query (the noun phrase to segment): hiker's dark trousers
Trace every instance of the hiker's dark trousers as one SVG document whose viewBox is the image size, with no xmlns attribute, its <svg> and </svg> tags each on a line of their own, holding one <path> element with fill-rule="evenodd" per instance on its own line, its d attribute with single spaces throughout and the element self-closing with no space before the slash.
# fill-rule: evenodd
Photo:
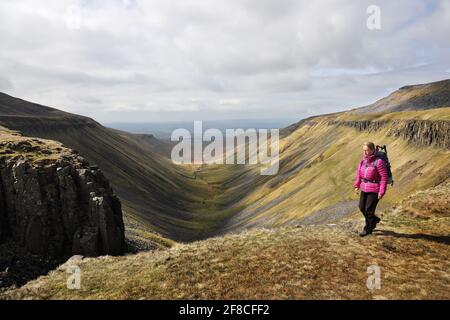
<svg viewBox="0 0 450 320">
<path fill-rule="evenodd" d="M 365 218 L 366 224 L 366 230 L 372 230 L 374 226 L 375 220 L 375 212 L 377 205 L 379 201 L 378 197 L 378 193 L 369 193 L 361 191 L 360 195 L 359 208 L 361 212 L 362 212 Z"/>
</svg>

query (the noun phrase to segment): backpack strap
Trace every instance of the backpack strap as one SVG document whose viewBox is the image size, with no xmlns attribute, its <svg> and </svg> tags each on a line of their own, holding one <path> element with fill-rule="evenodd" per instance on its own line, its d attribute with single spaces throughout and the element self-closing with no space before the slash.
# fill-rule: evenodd
<svg viewBox="0 0 450 320">
<path fill-rule="evenodd" d="M 377 167 L 378 163 L 378 160 L 381 158 L 377 157 L 373 162 L 373 166 L 376 167 Z M 366 165 L 363 158 L 360 163 L 360 167 L 364 164 L 366 167 L 367 163 Z"/>
</svg>

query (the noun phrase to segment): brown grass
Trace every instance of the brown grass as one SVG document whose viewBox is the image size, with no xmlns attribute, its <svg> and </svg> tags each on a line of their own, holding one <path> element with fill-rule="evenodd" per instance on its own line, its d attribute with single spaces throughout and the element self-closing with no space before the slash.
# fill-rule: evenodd
<svg viewBox="0 0 450 320">
<path fill-rule="evenodd" d="M 416 218 L 405 212 L 402 205 L 382 214 L 383 222 L 374 235 L 364 238 L 357 237 L 357 232 L 362 227 L 361 220 L 350 220 L 337 225 L 259 229 L 187 244 L 178 244 L 167 250 L 161 250 L 122 257 L 104 257 L 70 261 L 48 275 L 30 283 L 19 289 L 6 292 L 0 297 L 8 299 L 322 299 L 450 299 L 450 217 L 446 215 L 433 215 L 427 220 Z M 80 290 L 68 290 L 66 286 L 67 276 L 65 269 L 70 264 L 78 264 L 82 271 L 82 286 Z M 368 275 L 367 268 L 375 264 L 381 268 L 381 289 L 369 290 L 366 285 Z M 430 189 L 427 197 L 415 197 L 416 204 L 421 199 L 439 199 L 442 192 L 448 192 L 449 184 Z"/>
</svg>

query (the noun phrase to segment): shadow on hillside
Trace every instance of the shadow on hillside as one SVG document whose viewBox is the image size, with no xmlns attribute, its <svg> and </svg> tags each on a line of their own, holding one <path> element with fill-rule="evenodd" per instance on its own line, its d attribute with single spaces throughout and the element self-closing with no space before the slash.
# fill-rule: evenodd
<svg viewBox="0 0 450 320">
<path fill-rule="evenodd" d="M 448 245 L 450 245 L 450 236 L 441 236 L 422 234 L 408 234 L 398 233 L 393 231 L 383 230 L 375 230 L 373 234 L 378 235 L 389 236 L 398 238 L 417 239 L 421 239 L 429 241 L 431 241 Z"/>
</svg>

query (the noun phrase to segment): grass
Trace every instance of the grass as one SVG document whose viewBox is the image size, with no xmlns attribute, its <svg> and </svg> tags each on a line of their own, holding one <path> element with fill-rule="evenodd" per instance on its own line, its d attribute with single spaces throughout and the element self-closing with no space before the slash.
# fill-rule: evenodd
<svg viewBox="0 0 450 320">
<path fill-rule="evenodd" d="M 126 238 L 132 242 L 139 243 L 143 244 L 146 247 L 142 249 L 162 249 L 169 248 L 175 245 L 176 242 L 159 234 L 155 231 L 143 221 L 135 218 L 134 215 L 130 215 L 127 211 L 123 211 L 123 218 L 125 226 L 125 234 Z"/>
<path fill-rule="evenodd" d="M 401 210 L 402 206 L 411 204 L 406 200 L 396 208 L 382 213 L 383 222 L 373 236 L 362 238 L 356 236 L 362 225 L 360 220 L 349 219 L 338 225 L 258 229 L 186 244 L 177 244 L 167 250 L 158 250 L 120 257 L 87 258 L 68 262 L 49 274 L 29 283 L 23 287 L 3 293 L 0 298 L 7 299 L 260 299 L 450 299 L 450 236 L 450 221 L 448 215 L 442 216 L 438 214 L 426 220 L 415 217 Z M 450 183 L 424 192 L 427 196 L 415 196 L 415 207 L 420 208 L 434 202 L 438 207 L 444 204 L 449 211 L 448 203 L 438 196 L 450 188 Z M 70 264 L 77 264 L 81 269 L 81 290 L 70 290 L 66 288 L 67 275 L 65 271 Z M 381 271 L 381 289 L 369 290 L 366 285 L 368 276 L 367 268 L 373 265 L 379 266 Z"/>
<path fill-rule="evenodd" d="M 24 137 L 12 131 L 2 128 L 0 128 L 0 157 L 5 159 L 17 158 L 19 157 L 30 160 L 34 163 L 46 164 L 51 163 L 63 156 L 67 156 L 72 154 L 72 151 L 66 148 L 60 143 L 50 140 L 34 138 Z"/>
<path fill-rule="evenodd" d="M 392 226 L 405 229 L 406 227 L 411 233 L 424 232 L 430 235 L 450 235 L 450 183 L 443 183 L 438 186 L 430 189 L 417 191 L 407 197 L 397 206 L 386 214 L 392 222 Z"/>
</svg>

